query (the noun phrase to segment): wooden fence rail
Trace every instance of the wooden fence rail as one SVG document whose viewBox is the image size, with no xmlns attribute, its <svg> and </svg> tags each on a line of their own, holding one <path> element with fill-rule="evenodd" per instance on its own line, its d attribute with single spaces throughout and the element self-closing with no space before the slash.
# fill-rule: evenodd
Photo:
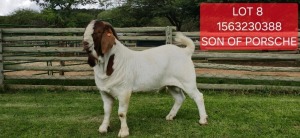
<svg viewBox="0 0 300 138">
<path fill-rule="evenodd" d="M 82 48 L 81 44 L 84 28 L 8 28 L 0 29 L 0 85 L 8 87 L 12 89 L 35 88 L 43 88 L 54 89 L 61 88 L 69 90 L 96 90 L 95 86 L 66 86 L 58 83 L 57 85 L 49 84 L 38 85 L 34 84 L 18 84 L 22 80 L 49 80 L 94 80 L 93 69 L 89 67 L 86 63 L 87 58 Z M 197 77 L 202 78 L 227 79 L 262 81 L 277 81 L 300 82 L 300 56 L 299 51 L 286 52 L 282 53 L 278 52 L 270 52 L 266 53 L 258 52 L 247 52 L 243 51 L 237 52 L 227 52 L 223 51 L 219 52 L 210 52 L 200 51 L 198 47 L 192 57 L 194 61 Z M 173 43 L 173 39 L 176 32 L 174 27 L 132 27 L 130 28 L 116 28 L 120 39 L 125 44 L 129 44 L 134 46 L 129 48 L 135 50 L 143 50 L 151 48 L 150 46 L 156 45 L 155 42 Z M 245 89 L 249 90 L 264 89 L 268 88 L 273 89 L 283 89 L 300 90 L 300 86 L 284 86 L 247 84 L 216 84 L 198 83 L 199 89 Z M 238 64 L 245 61 L 250 62 L 266 62 L 264 61 L 290 63 L 290 66 L 276 66 L 252 65 Z M 199 32 L 182 32 L 186 35 L 194 39 L 199 39 Z M 140 47 L 137 43 L 145 43 L 148 47 Z M 275 73 L 282 74 L 289 74 L 287 75 L 278 75 Z M 196 40 L 195 45 L 200 45 Z M 232 73 L 227 73 L 231 71 L 237 71 Z M 212 62 L 216 60 L 221 62 Z M 210 72 L 206 73 L 207 69 Z M 55 73 L 60 71 L 60 74 Z"/>
</svg>

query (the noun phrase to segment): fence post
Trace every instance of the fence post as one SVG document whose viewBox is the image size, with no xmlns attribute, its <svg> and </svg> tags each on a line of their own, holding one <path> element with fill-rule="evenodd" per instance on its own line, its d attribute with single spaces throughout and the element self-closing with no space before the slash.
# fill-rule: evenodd
<svg viewBox="0 0 300 138">
<path fill-rule="evenodd" d="M 2 34 L 2 30 L 0 27 L 0 88 L 3 89 L 4 88 L 3 85 L 4 79 L 4 75 L 3 72 L 4 74 L 3 65 L 3 48 L 2 41 L 3 43 L 2 37 L 3 39 Z"/>
<path fill-rule="evenodd" d="M 172 44 L 172 27 L 168 26 L 167 26 L 165 31 L 166 37 L 166 44 Z"/>
<path fill-rule="evenodd" d="M 66 47 L 67 43 L 66 41 L 60 41 L 59 44 L 60 42 L 60 47 Z M 65 66 L 65 61 L 59 61 L 60 65 L 61 66 Z M 65 72 L 63 71 L 59 71 L 59 74 L 60 76 L 64 76 Z M 61 55 L 59 56 L 63 57 L 67 54 L 63 52 L 59 54 Z"/>
</svg>

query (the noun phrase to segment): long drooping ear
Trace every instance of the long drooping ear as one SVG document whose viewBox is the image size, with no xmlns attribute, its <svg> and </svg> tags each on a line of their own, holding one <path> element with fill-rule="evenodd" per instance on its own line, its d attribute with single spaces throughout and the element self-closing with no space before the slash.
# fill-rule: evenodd
<svg viewBox="0 0 300 138">
<path fill-rule="evenodd" d="M 107 53 L 113 46 L 115 43 L 116 36 L 113 34 L 115 33 L 114 30 L 110 29 L 112 28 L 111 25 L 108 24 L 107 27 L 107 29 L 105 29 L 101 39 L 102 39 L 101 42 L 101 49 L 103 54 Z"/>
<path fill-rule="evenodd" d="M 94 56 L 90 54 L 88 54 L 88 61 L 87 61 L 90 66 L 90 67 L 94 67 L 96 64 L 96 60 Z"/>
<path fill-rule="evenodd" d="M 110 28 L 115 38 L 119 40 L 119 39 L 115 30 L 112 26 L 112 25 L 109 24 L 109 28 Z"/>
<path fill-rule="evenodd" d="M 115 37 L 115 38 L 119 40 L 119 39 L 115 30 L 111 24 L 107 22 L 103 22 L 107 28 L 109 28 L 112 32 Z"/>
</svg>

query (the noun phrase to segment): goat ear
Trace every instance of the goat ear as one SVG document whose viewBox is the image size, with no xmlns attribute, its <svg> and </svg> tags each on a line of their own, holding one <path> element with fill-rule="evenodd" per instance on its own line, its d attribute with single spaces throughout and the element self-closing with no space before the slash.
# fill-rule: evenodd
<svg viewBox="0 0 300 138">
<path fill-rule="evenodd" d="M 113 46 L 115 43 L 115 36 L 111 33 L 111 29 L 110 31 L 107 31 L 103 34 L 101 42 L 101 49 L 103 54 L 107 53 Z"/>
<path fill-rule="evenodd" d="M 119 40 L 119 39 L 115 30 L 111 24 L 107 22 L 104 22 L 104 23 L 110 30 L 113 34 L 116 39 Z"/>
<path fill-rule="evenodd" d="M 88 61 L 87 61 L 90 66 L 90 67 L 94 67 L 96 64 L 96 59 L 90 54 L 88 54 Z"/>
<path fill-rule="evenodd" d="M 109 26 L 114 36 L 118 41 L 119 39 L 116 32 L 114 28 L 110 25 L 111 26 Z"/>
</svg>

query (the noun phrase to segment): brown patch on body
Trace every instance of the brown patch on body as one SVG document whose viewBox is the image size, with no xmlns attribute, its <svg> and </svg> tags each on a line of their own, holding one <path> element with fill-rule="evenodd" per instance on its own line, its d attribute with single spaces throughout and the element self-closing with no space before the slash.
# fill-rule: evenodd
<svg viewBox="0 0 300 138">
<path fill-rule="evenodd" d="M 108 62 L 106 71 L 106 75 L 109 76 L 113 73 L 114 69 L 113 70 L 114 58 L 115 55 L 114 54 L 110 56 Z"/>
</svg>

